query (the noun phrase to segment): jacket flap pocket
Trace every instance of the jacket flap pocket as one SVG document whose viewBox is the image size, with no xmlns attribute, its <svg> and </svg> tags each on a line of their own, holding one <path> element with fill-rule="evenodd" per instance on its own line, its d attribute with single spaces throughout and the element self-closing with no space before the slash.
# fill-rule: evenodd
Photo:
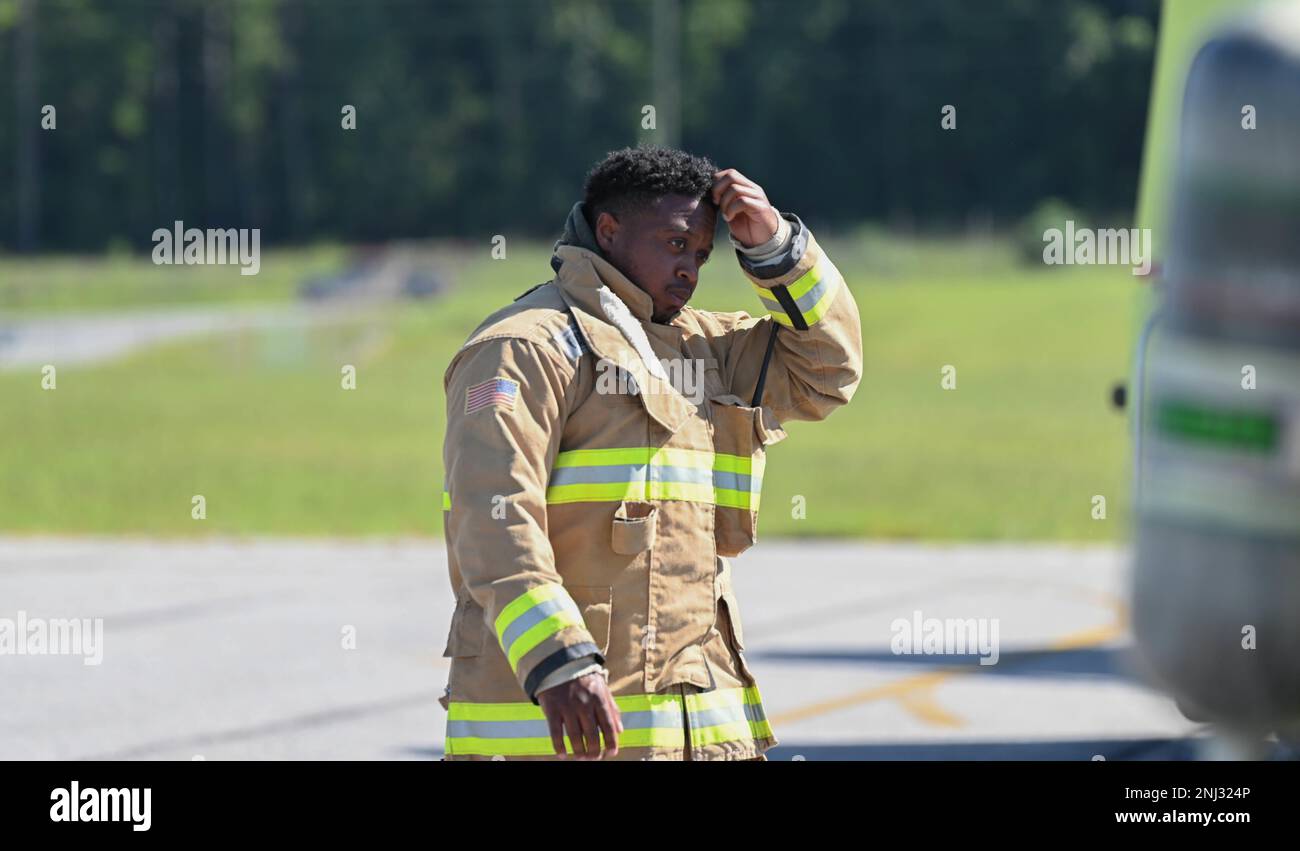
<svg viewBox="0 0 1300 851">
<path fill-rule="evenodd" d="M 771 409 L 762 406 L 759 410 L 759 415 L 755 419 L 756 434 L 761 445 L 766 446 L 777 443 L 785 439 L 788 435 L 779 422 Z"/>
<path fill-rule="evenodd" d="M 775 444 L 788 436 L 773 412 L 765 407 L 751 407 L 734 394 L 719 394 L 711 397 L 715 430 L 723 430 L 723 434 L 718 435 L 719 441 L 733 450 L 752 438 L 758 442 L 756 448 Z"/>
<path fill-rule="evenodd" d="M 447 644 L 442 655 L 446 657 L 474 657 L 481 654 L 486 630 L 482 609 L 471 597 L 465 596 L 457 599 L 450 626 Z"/>
<path fill-rule="evenodd" d="M 565 585 L 566 590 L 579 608 L 586 626 L 602 656 L 607 654 L 609 645 L 610 627 L 612 612 L 612 586 L 577 586 Z"/>
<path fill-rule="evenodd" d="M 721 595 L 720 600 L 722 607 L 726 611 L 726 615 L 736 649 L 743 650 L 745 646 L 742 626 L 738 614 L 738 605 L 733 592 L 729 588 Z"/>
<path fill-rule="evenodd" d="M 645 502 L 623 501 L 616 511 L 613 519 L 611 535 L 611 545 L 614 552 L 624 555 L 635 555 L 651 548 L 655 541 L 657 521 L 657 507 Z"/>
</svg>

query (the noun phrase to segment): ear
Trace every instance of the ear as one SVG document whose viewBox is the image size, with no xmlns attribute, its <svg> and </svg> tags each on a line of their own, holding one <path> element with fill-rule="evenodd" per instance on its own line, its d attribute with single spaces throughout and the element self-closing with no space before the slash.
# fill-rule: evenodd
<svg viewBox="0 0 1300 851">
<path fill-rule="evenodd" d="M 601 250 L 608 253 L 612 250 L 616 237 L 621 227 L 617 219 L 610 212 L 602 211 L 598 216 L 594 228 L 594 234 Z"/>
</svg>

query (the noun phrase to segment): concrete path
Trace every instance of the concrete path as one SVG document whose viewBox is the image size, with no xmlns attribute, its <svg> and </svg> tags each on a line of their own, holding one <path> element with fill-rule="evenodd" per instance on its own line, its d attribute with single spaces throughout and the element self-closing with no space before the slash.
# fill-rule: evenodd
<svg viewBox="0 0 1300 851">
<path fill-rule="evenodd" d="M 356 321 L 355 308 L 336 304 L 308 305 L 295 304 L 273 307 L 203 307 L 157 308 L 83 314 L 62 314 L 39 317 L 0 317 L 0 370 L 33 366 L 93 363 L 124 356 L 143 348 L 197 336 L 258 329 L 306 327 L 339 322 Z"/>
</svg>

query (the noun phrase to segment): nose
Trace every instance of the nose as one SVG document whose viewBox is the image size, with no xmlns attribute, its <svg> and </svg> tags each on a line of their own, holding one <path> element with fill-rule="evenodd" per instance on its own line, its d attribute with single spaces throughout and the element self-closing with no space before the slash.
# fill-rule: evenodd
<svg viewBox="0 0 1300 851">
<path fill-rule="evenodd" d="M 694 288 L 698 279 L 699 266 L 691 264 L 687 262 L 677 268 L 676 272 L 676 276 L 678 280 L 683 282 Z"/>
</svg>

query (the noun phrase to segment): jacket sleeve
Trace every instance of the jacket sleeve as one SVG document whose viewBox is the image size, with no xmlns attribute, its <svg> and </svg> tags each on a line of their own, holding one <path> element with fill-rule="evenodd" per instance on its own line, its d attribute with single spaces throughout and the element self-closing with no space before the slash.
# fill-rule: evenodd
<svg viewBox="0 0 1300 851">
<path fill-rule="evenodd" d="M 577 607 L 563 586 L 548 536 L 546 490 L 550 471 L 559 448 L 575 369 L 541 346 L 520 338 L 496 338 L 472 343 L 456 355 L 446 374 L 447 426 L 443 453 L 447 496 L 446 541 L 467 592 L 481 607 L 488 627 L 530 701 L 537 703 L 535 694 L 542 680 L 565 664 L 591 655 L 604 664 Z"/>
<path fill-rule="evenodd" d="M 770 409 L 779 420 L 820 420 L 851 399 L 862 377 L 862 349 L 860 319 L 856 303 L 839 272 L 804 224 L 792 213 L 781 214 L 793 225 L 789 248 L 782 257 L 757 265 L 738 249 L 737 257 L 764 310 L 757 318 L 746 313 L 720 314 L 725 323 L 724 378 L 731 392 L 749 403 L 755 391 L 770 336 L 775 326 L 777 335 L 765 380 L 761 406 Z"/>
</svg>

